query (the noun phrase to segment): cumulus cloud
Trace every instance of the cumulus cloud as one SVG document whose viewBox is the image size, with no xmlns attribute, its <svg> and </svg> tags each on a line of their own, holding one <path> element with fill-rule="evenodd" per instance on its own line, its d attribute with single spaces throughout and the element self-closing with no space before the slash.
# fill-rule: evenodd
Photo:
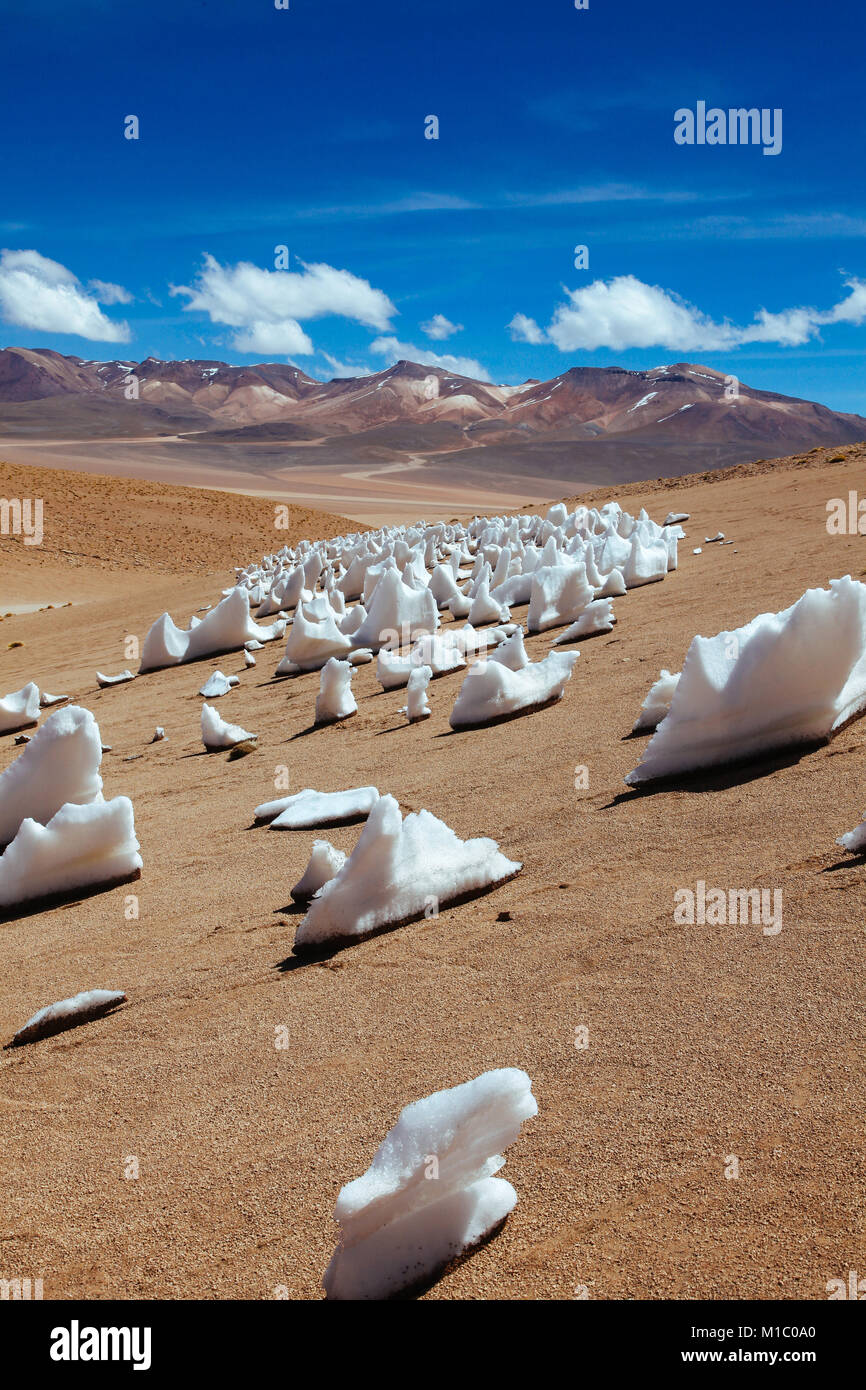
<svg viewBox="0 0 866 1390">
<path fill-rule="evenodd" d="M 429 321 L 420 325 L 423 332 L 430 338 L 434 340 L 443 340 L 457 332 L 462 331 L 463 325 L 453 323 L 440 313 L 436 313 Z"/>
<path fill-rule="evenodd" d="M 824 320 L 828 323 L 845 322 L 860 326 L 866 319 L 866 283 L 851 277 L 846 280 L 846 288 L 850 289 L 850 294 L 830 311 Z"/>
<path fill-rule="evenodd" d="M 632 276 L 619 276 L 609 282 L 596 281 L 586 287 L 568 293 L 568 303 L 557 308 L 547 332 L 548 339 L 564 352 L 582 348 L 590 350 L 605 346 L 615 350 L 658 345 L 685 350 L 721 347 L 731 331 L 725 326 L 716 324 L 677 296 L 658 287 L 647 285 Z"/>
<path fill-rule="evenodd" d="M 508 325 L 509 332 L 514 341 L 520 341 L 535 345 L 539 345 L 545 341 L 545 334 L 535 320 L 521 313 L 516 313 Z"/>
<path fill-rule="evenodd" d="M 489 381 L 490 377 L 485 368 L 474 359 L 446 354 L 438 354 L 427 349 L 401 342 L 395 336 L 383 336 L 375 339 L 370 346 L 370 351 L 386 358 L 391 365 L 401 360 L 409 360 L 422 365 L 434 366 L 450 372 L 483 381 Z"/>
<path fill-rule="evenodd" d="M 716 321 L 671 291 L 646 284 L 630 274 L 567 292 L 567 302 L 558 306 L 546 331 L 522 314 L 515 315 L 509 326 L 512 337 L 530 343 L 552 342 L 562 352 L 607 348 L 615 351 L 660 346 L 679 351 L 726 351 L 750 343 L 776 343 L 786 346 L 800 346 L 816 336 L 824 325 L 840 322 L 860 324 L 866 321 L 866 284 L 854 278 L 847 279 L 848 296 L 827 312 L 803 306 L 774 313 L 760 308 L 749 325 L 736 325 L 728 320 Z"/>
<path fill-rule="evenodd" d="M 192 286 L 171 286 L 171 294 L 187 297 L 186 310 L 206 312 L 212 321 L 238 329 L 233 345 L 241 352 L 275 351 L 308 354 L 314 351 L 312 342 L 300 327 L 300 321 L 329 316 L 339 316 L 379 331 L 389 328 L 391 318 L 397 311 L 386 295 L 362 278 L 323 263 L 304 265 L 302 272 L 266 270 L 246 261 L 224 266 L 208 254 Z"/>
<path fill-rule="evenodd" d="M 278 323 L 254 322 L 247 328 L 236 333 L 233 340 L 234 347 L 242 353 L 263 354 L 276 354 L 281 356 L 310 355 L 316 352 L 313 343 L 296 319 L 287 319 Z"/>
<path fill-rule="evenodd" d="M 100 310 L 100 303 L 128 302 L 131 296 L 121 287 L 94 281 L 86 289 L 74 274 L 60 263 L 45 257 L 34 250 L 3 250 L 0 254 L 0 315 L 6 322 L 31 330 L 76 335 L 91 340 L 110 342 L 125 342 L 130 340 L 130 331 L 126 322 L 113 322 Z"/>
</svg>

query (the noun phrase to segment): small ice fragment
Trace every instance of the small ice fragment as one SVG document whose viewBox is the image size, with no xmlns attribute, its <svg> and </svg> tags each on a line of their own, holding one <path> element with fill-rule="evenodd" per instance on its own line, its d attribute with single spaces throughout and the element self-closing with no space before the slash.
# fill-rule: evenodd
<svg viewBox="0 0 866 1390">
<path fill-rule="evenodd" d="M 328 882 L 336 876 L 346 861 L 347 855 L 333 846 L 328 840 L 316 839 L 313 843 L 311 857 L 301 878 L 291 890 L 291 898 L 297 902 L 307 902 Z"/>
<path fill-rule="evenodd" d="M 216 698 L 223 695 L 239 684 L 239 679 L 236 675 L 228 676 L 224 675 L 220 670 L 216 670 L 207 680 L 198 693 L 207 699 Z"/>
<path fill-rule="evenodd" d="M 38 723 L 40 707 L 39 690 L 35 683 L 30 682 L 20 690 L 0 698 L 0 733 L 11 732 Z"/>
<path fill-rule="evenodd" d="M 370 785 L 343 791 L 326 793 L 307 788 L 298 793 L 263 804 L 255 808 L 254 815 L 256 822 L 272 822 L 277 829 L 298 829 L 336 824 L 361 817 L 366 817 L 379 799 L 378 790 Z"/>
<path fill-rule="evenodd" d="M 409 723 L 419 722 L 431 716 L 431 711 L 427 694 L 427 688 L 432 677 L 432 668 L 425 665 L 414 668 L 409 677 L 407 689 L 407 705 L 406 710 Z"/>
<path fill-rule="evenodd" d="M 98 684 L 101 688 L 107 687 L 133 680 L 136 677 L 127 669 L 117 675 L 110 676 L 97 671 L 96 676 Z"/>
<path fill-rule="evenodd" d="M 357 704 L 351 689 L 352 666 L 350 662 L 332 657 L 326 662 L 321 671 L 320 688 L 316 701 L 314 719 L 315 725 L 330 724 L 347 718 L 357 713 Z"/>
<path fill-rule="evenodd" d="M 652 685 L 642 704 L 640 713 L 632 728 L 633 733 L 654 730 L 668 713 L 681 673 L 672 673 L 666 669 L 662 669 L 659 679 Z"/>
<path fill-rule="evenodd" d="M 213 707 L 205 703 L 202 708 L 201 721 L 202 740 L 207 751 L 217 751 L 230 748 L 247 740 L 255 740 L 257 736 L 236 725 L 224 721 Z"/>
<path fill-rule="evenodd" d="M 89 990 L 39 1009 L 19 1030 L 6 1047 L 18 1047 L 59 1033 L 101 1017 L 125 1001 L 127 997 L 123 991 Z"/>
</svg>

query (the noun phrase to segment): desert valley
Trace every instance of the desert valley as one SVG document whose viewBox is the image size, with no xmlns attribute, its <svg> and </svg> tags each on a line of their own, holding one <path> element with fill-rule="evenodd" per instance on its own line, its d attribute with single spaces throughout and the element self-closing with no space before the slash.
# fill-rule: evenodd
<svg viewBox="0 0 866 1390">
<path fill-rule="evenodd" d="M 317 1298 L 335 1243 L 334 1207 L 340 1186 L 364 1171 L 404 1105 L 486 1073 L 528 1076 L 538 1108 L 506 1155 L 517 1206 L 495 1239 L 420 1287 L 426 1298 L 816 1299 L 861 1258 L 856 1185 L 863 1101 L 859 972 L 866 891 L 861 858 L 835 843 L 866 807 L 864 723 L 848 722 L 833 738 L 754 751 L 748 760 L 629 789 L 652 732 L 631 733 L 660 670 L 679 671 L 694 635 L 739 629 L 761 612 L 785 610 L 830 578 L 864 575 L 862 537 L 829 533 L 827 503 L 858 487 L 866 453 L 864 443 L 536 502 L 510 524 L 510 553 L 528 563 L 530 533 L 547 546 L 543 574 L 588 574 L 559 549 L 585 516 L 684 517 L 676 568 L 634 573 L 600 600 L 498 568 L 512 601 L 500 609 L 483 525 L 464 521 L 367 536 L 393 558 L 369 581 L 343 583 L 342 613 L 392 586 L 391 617 L 409 622 L 393 649 L 343 665 L 355 709 L 317 706 L 326 654 L 359 651 L 324 614 L 342 567 L 336 559 L 293 609 L 288 590 L 254 626 L 193 638 L 239 582 L 250 614 L 269 610 L 262 558 L 359 532 L 348 516 L 290 507 L 278 532 L 273 500 L 9 463 L 0 468 L 3 496 L 44 498 L 43 545 L 1 537 L 4 592 L 39 611 L 2 611 L 2 691 L 58 692 L 97 722 L 104 796 L 132 802 L 140 878 L 6 909 L 0 1031 L 8 1043 L 40 1007 L 93 990 L 121 991 L 126 1000 L 100 1018 L 6 1051 L 2 1065 L 8 1223 L 5 1254 L 17 1270 L 43 1278 L 45 1298 Z M 429 910 L 405 888 L 405 923 L 351 940 L 351 920 L 387 891 L 373 860 L 361 895 L 350 883 L 336 950 L 298 951 L 312 904 L 294 901 L 317 835 L 332 844 L 310 884 L 346 872 L 378 794 L 382 821 L 429 812 L 464 841 L 496 840 L 502 883 Z M 715 885 L 782 894 L 779 924 L 675 916 L 683 891 L 711 894 Z M 375 799 L 342 825 L 320 810 L 280 835 L 255 810 L 308 788 L 326 794 L 373 787 Z M 430 716 L 407 722 L 405 685 L 421 601 L 438 636 L 423 658 L 443 668 L 414 705 Z M 535 670 L 540 697 L 484 705 L 499 642 L 505 694 Z M 11 770 L 40 735 L 10 718 L 2 766 Z M 434 857 L 413 890 L 447 897 L 451 859 Z M 458 695 L 477 665 L 469 728 L 453 719 Z M 424 548 L 436 571 L 441 608 L 421 579 Z M 218 748 L 201 744 L 206 687 Z M 561 650 L 558 683 L 542 691 L 540 670 Z M 587 608 L 581 637 L 569 639 L 562 622 Z M 134 679 L 115 685 L 97 682 L 128 668 Z M 231 744 L 250 733 L 249 752 L 237 758 Z M 472 602 L 474 646 L 463 641 Z"/>
</svg>

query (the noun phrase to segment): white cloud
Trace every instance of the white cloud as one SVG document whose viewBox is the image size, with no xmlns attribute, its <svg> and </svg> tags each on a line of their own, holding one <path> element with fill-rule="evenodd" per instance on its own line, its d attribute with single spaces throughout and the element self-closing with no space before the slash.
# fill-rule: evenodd
<svg viewBox="0 0 866 1390">
<path fill-rule="evenodd" d="M 714 324 L 697 310 L 674 295 L 658 287 L 647 285 L 632 276 L 619 276 L 609 282 L 595 281 L 588 286 L 568 293 L 570 302 L 557 308 L 547 332 L 547 338 L 565 353 L 580 348 L 590 350 L 605 346 L 617 350 L 658 345 L 685 350 L 722 347 L 729 333 L 727 327 Z"/>
<path fill-rule="evenodd" d="M 379 203 L 365 202 L 361 204 L 333 205 L 326 207 L 308 207 L 298 211 L 297 216 L 307 219 L 318 219 L 325 216 L 331 216 L 371 218 L 402 214 L 473 210 L 482 205 L 455 195 L 429 192 L 420 192 L 395 200 Z"/>
<path fill-rule="evenodd" d="M 810 212 L 767 217 L 748 217 L 744 215 L 709 215 L 679 222 L 676 231 L 677 235 L 702 238 L 708 236 L 722 237 L 727 240 L 808 239 L 861 239 L 866 236 L 866 218 L 835 212 Z"/>
<path fill-rule="evenodd" d="M 370 368 L 360 364 L 341 363 L 335 356 L 323 351 L 320 355 L 329 365 L 333 379 L 361 377 L 370 374 Z"/>
<path fill-rule="evenodd" d="M 91 340 L 110 342 L 125 342 L 130 340 L 130 330 L 125 322 L 115 323 L 102 313 L 99 303 L 119 303 L 115 293 L 122 288 L 93 281 L 89 292 L 73 273 L 61 264 L 43 256 L 34 250 L 4 250 L 0 254 L 0 315 L 6 322 L 35 331 L 72 334 Z"/>
<path fill-rule="evenodd" d="M 846 280 L 846 287 L 851 291 L 847 298 L 843 300 L 830 311 L 825 320 L 829 323 L 836 322 L 845 322 L 860 326 L 866 319 L 866 283 L 852 277 Z"/>
<path fill-rule="evenodd" d="M 506 204 L 519 207 L 549 207 L 600 203 L 639 202 L 687 203 L 697 200 L 702 196 L 691 191 L 657 190 L 649 189 L 642 185 L 608 183 L 546 192 L 518 192 L 506 194 Z"/>
<path fill-rule="evenodd" d="M 824 319 L 814 309 L 798 308 L 772 313 L 762 308 L 756 313 L 754 323 L 740 328 L 732 326 L 728 330 L 733 340 L 732 346 L 756 342 L 774 342 L 786 346 L 802 345 L 815 335 Z"/>
<path fill-rule="evenodd" d="M 192 287 L 170 286 L 171 293 L 189 298 L 185 310 L 207 312 L 212 322 L 226 324 L 239 330 L 232 345 L 241 352 L 313 353 L 314 347 L 298 321 L 333 315 L 342 317 L 380 331 L 390 327 L 390 319 L 397 311 L 386 295 L 365 280 L 323 263 L 304 265 L 303 272 L 266 270 L 245 261 L 225 267 L 208 254 Z"/>
<path fill-rule="evenodd" d="M 858 324 L 866 321 L 866 283 L 850 278 L 846 283 L 851 293 L 829 312 L 803 306 L 772 313 L 763 308 L 757 311 L 751 324 L 739 326 L 727 320 L 717 322 L 671 291 L 647 284 L 628 274 L 567 292 L 567 302 L 557 307 L 546 331 L 520 313 L 508 324 L 513 338 L 530 343 L 552 342 L 562 353 L 606 347 L 614 351 L 660 346 L 679 351 L 726 351 L 748 343 L 771 342 L 789 346 L 800 346 L 816 336 L 823 325 L 838 322 Z"/>
<path fill-rule="evenodd" d="M 438 354 L 424 348 L 401 342 L 394 336 L 378 337 L 370 344 L 370 351 L 387 359 L 391 365 L 401 360 L 408 360 L 423 365 L 435 366 L 450 372 L 483 381 L 489 381 L 490 377 L 485 368 L 477 361 L 471 358 L 454 356 L 449 354 Z"/>
<path fill-rule="evenodd" d="M 507 326 L 514 341 L 520 341 L 535 345 L 539 345 L 545 341 L 545 334 L 535 320 L 521 313 L 516 313 Z"/>
<path fill-rule="evenodd" d="M 88 284 L 88 288 L 99 302 L 105 305 L 111 305 L 121 303 L 132 303 L 133 295 L 122 286 L 96 279 L 92 279 Z"/>
<path fill-rule="evenodd" d="M 442 341 L 457 332 L 462 331 L 463 325 L 453 323 L 440 313 L 436 313 L 429 321 L 420 325 L 421 329 L 430 339 Z"/>
<path fill-rule="evenodd" d="M 315 351 L 314 345 L 299 323 L 294 319 L 287 319 L 279 323 L 254 322 L 247 328 L 236 333 L 233 340 L 234 348 L 243 353 L 287 356 L 298 355 L 312 355 Z"/>
</svg>

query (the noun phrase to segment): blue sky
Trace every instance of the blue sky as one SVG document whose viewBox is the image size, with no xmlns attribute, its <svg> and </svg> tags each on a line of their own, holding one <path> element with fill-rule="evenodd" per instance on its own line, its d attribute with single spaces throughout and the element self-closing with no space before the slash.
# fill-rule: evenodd
<svg viewBox="0 0 866 1390">
<path fill-rule="evenodd" d="M 382 369 L 399 356 L 434 361 L 505 383 L 555 375 L 573 365 L 647 367 L 682 359 L 707 362 L 754 384 L 866 414 L 866 219 L 862 9 L 830 0 L 819 7 L 765 0 L 749 7 L 677 6 L 598 0 L 579 12 L 571 0 L 438 0 L 434 5 L 392 0 L 291 0 L 287 12 L 265 0 L 153 0 L 145 7 L 90 0 L 0 0 L 0 343 L 50 347 L 89 358 L 206 357 L 236 362 L 290 359 L 314 377 Z M 706 107 L 782 110 L 782 152 L 766 156 L 760 145 L 677 145 L 674 112 Z M 289 274 L 275 269 L 275 246 L 290 250 Z M 123 138 L 127 115 L 140 119 L 139 140 Z M 574 268 L 574 246 L 588 246 L 589 268 Z M 424 139 L 428 115 L 439 117 L 439 140 Z"/>
</svg>

